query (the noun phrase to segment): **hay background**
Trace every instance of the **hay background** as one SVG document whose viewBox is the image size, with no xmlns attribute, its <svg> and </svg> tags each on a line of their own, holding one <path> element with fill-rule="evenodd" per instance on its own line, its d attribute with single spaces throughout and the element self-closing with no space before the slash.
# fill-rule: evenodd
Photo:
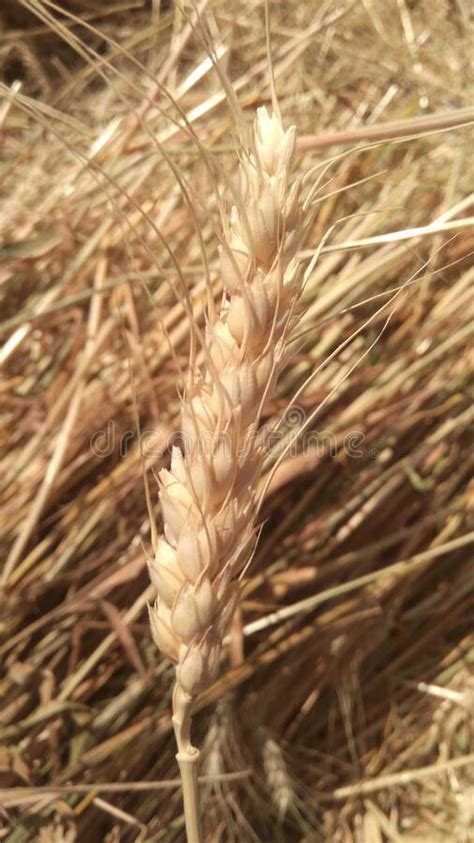
<svg viewBox="0 0 474 843">
<path fill-rule="evenodd" d="M 178 367 L 185 365 L 189 330 L 167 281 L 179 282 L 162 237 L 173 250 L 202 321 L 204 267 L 192 215 L 154 138 L 163 136 L 166 151 L 190 185 L 215 285 L 218 214 L 211 180 L 196 148 L 183 132 L 169 133 L 177 113 L 156 86 L 157 77 L 173 93 L 206 55 L 201 28 L 190 32 L 171 4 L 154 11 L 139 4 L 25 4 L 9 0 L 1 7 L 3 84 L 22 82 L 14 103 L 2 102 L 3 136 L 1 338 L 5 358 L 1 388 L 1 554 L 8 577 L 1 592 L 0 761 L 1 836 L 14 843 L 38 840 L 183 841 L 179 790 L 106 792 L 100 783 L 157 782 L 177 776 L 169 716 L 172 672 L 150 641 L 145 605 L 151 597 L 144 549 L 150 541 L 135 417 L 143 431 L 157 431 L 160 444 L 176 426 Z M 472 726 L 473 688 L 471 481 L 471 333 L 472 229 L 463 229 L 323 254 L 305 294 L 304 333 L 280 392 L 265 413 L 272 423 L 307 375 L 375 312 L 392 290 L 412 278 L 382 334 L 388 311 L 381 313 L 318 373 L 285 422 L 290 429 L 324 399 L 328 400 L 314 422 L 312 447 L 295 455 L 277 475 L 264 509 L 265 525 L 232 636 L 231 655 L 196 717 L 196 737 L 205 744 L 203 773 L 244 771 L 242 778 L 203 786 L 210 841 L 469 841 L 473 826 Z M 449 219 L 469 217 L 473 177 L 469 126 L 363 149 L 364 126 L 472 106 L 471 23 L 467 3 L 439 0 L 271 4 L 275 76 L 282 112 L 305 136 L 360 129 L 360 144 L 302 150 L 302 170 L 346 149 L 354 152 L 333 165 L 307 246 L 314 249 L 332 222 L 346 217 L 331 236 L 330 245 L 427 224 L 456 208 Z M 223 65 L 248 119 L 269 97 L 262 4 L 242 2 L 238 16 L 230 4 L 209 2 L 203 16 L 213 43 L 225 38 Z M 224 181 L 235 165 L 231 113 L 217 74 L 211 71 L 178 96 L 185 112 L 207 103 L 210 109 L 192 125 Z M 109 431 L 110 454 L 97 455 L 99 431 Z M 65 785 L 92 785 L 86 793 L 51 791 Z M 148 451 L 150 477 L 161 461 Z M 88 30 L 67 14 L 77 14 L 97 30 Z"/>
</svg>

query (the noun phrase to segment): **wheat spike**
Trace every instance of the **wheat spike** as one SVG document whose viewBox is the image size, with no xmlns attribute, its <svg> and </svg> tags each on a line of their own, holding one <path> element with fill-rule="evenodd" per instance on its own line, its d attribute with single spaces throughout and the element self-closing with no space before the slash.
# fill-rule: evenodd
<svg viewBox="0 0 474 843">
<path fill-rule="evenodd" d="M 58 819 L 51 824 L 39 830 L 38 843 L 72 843 L 76 840 L 77 834 L 75 827 L 71 824 L 64 825 Z"/>
<path fill-rule="evenodd" d="M 284 130 L 279 117 L 262 108 L 257 111 L 253 148 L 241 163 L 234 205 L 220 251 L 220 266 L 225 296 L 219 313 L 209 313 L 204 345 L 205 364 L 200 367 L 191 362 L 181 409 L 182 448 L 173 448 L 170 470 L 162 470 L 159 475 L 164 534 L 158 539 L 149 573 L 157 592 L 157 602 L 150 610 L 151 629 L 156 645 L 177 665 L 173 715 L 180 767 L 195 763 L 198 754 L 190 741 L 190 719 L 193 699 L 214 681 L 218 670 L 223 637 L 238 601 L 239 577 L 253 554 L 256 540 L 256 487 L 262 471 L 263 445 L 256 434 L 262 407 L 285 361 L 294 315 L 294 306 L 301 289 L 302 273 L 295 254 L 300 241 L 300 180 L 290 176 L 295 144 L 295 127 Z"/>
<path fill-rule="evenodd" d="M 267 738 L 263 748 L 263 763 L 269 789 L 272 796 L 272 801 L 277 811 L 279 822 L 282 823 L 286 816 L 294 800 L 294 794 L 291 780 L 283 753 L 277 742 L 272 738 Z"/>
</svg>

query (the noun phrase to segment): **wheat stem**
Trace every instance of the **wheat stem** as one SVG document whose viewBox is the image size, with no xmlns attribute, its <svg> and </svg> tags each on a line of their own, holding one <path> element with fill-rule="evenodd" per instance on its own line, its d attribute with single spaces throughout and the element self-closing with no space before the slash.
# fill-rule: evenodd
<svg viewBox="0 0 474 843">
<path fill-rule="evenodd" d="M 173 709 L 174 713 L 172 719 L 178 750 L 176 757 L 180 771 L 182 783 L 184 813 L 187 843 L 202 843 L 199 807 L 198 774 L 199 750 L 191 744 L 191 732 L 192 698 L 181 691 L 180 686 L 176 685 L 174 690 L 173 701 Z"/>
<path fill-rule="evenodd" d="M 188 843 L 201 843 L 202 839 L 201 832 L 201 826 L 199 813 L 198 768 L 199 751 L 194 747 L 189 747 L 194 751 L 191 753 L 177 753 L 176 758 L 178 762 L 182 782 L 183 800 L 186 834 Z"/>
<path fill-rule="evenodd" d="M 298 140 L 298 149 L 303 151 L 352 143 L 386 141 L 393 139 L 404 138 L 437 131 L 444 131 L 459 127 L 471 125 L 474 120 L 474 109 L 468 107 L 443 113 L 427 115 L 373 125 L 348 129 L 336 132 L 329 132 L 310 135 L 300 136 Z"/>
</svg>

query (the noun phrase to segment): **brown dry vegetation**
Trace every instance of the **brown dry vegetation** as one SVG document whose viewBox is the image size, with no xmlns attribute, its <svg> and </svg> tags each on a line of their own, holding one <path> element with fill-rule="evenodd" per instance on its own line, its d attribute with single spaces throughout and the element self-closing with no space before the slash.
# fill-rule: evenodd
<svg viewBox="0 0 474 843">
<path fill-rule="evenodd" d="M 202 787 L 209 841 L 337 841 L 470 841 L 474 822 L 472 723 L 474 692 L 471 445 L 472 157 L 469 4 L 461 0 L 365 0 L 271 3 L 272 47 L 277 90 L 285 122 L 298 126 L 302 170 L 333 159 L 319 186 L 317 213 L 306 245 L 309 255 L 336 222 L 305 291 L 300 340 L 276 400 L 266 408 L 265 422 L 273 425 L 288 406 L 280 431 L 287 437 L 320 406 L 304 437 L 278 471 L 268 489 L 261 542 L 248 576 L 221 677 L 199 705 L 195 741 L 203 746 Z M 168 460 L 167 442 L 176 425 L 179 370 L 186 365 L 189 328 L 177 290 L 185 282 L 202 324 L 206 271 L 220 296 L 217 267 L 219 217 L 213 179 L 223 194 L 235 163 L 232 112 L 215 68 L 192 76 L 214 46 L 249 123 L 257 106 L 270 101 L 262 3 L 202 2 L 200 23 L 190 5 L 182 18 L 172 4 L 100 3 L 8 0 L 1 8 L 3 206 L 1 210 L 1 511 L 0 838 L 12 841 L 182 841 L 184 835 L 170 718 L 171 667 L 151 643 L 145 605 L 154 596 L 145 571 L 149 534 L 142 470 L 145 460 L 156 501 L 153 473 Z M 451 128 L 418 132 L 418 117 L 450 113 Z M 196 141 L 176 123 L 184 111 L 212 166 L 206 167 Z M 384 140 L 384 123 L 406 120 L 390 140 Z M 435 223 L 432 230 L 359 242 Z M 366 130 L 374 124 L 383 128 L 378 144 Z M 296 401 L 292 397 L 311 372 L 315 375 Z M 173 171 L 188 185 L 185 197 Z"/>
</svg>

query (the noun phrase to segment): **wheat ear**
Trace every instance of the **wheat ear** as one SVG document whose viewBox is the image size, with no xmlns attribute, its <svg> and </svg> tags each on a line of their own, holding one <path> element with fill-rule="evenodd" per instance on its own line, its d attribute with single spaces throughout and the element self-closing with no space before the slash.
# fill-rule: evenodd
<svg viewBox="0 0 474 843">
<path fill-rule="evenodd" d="M 262 472 L 263 443 L 257 432 L 262 407 L 285 361 L 294 317 L 294 307 L 302 285 L 302 270 L 295 256 L 301 237 L 300 180 L 290 175 L 295 145 L 295 128 L 284 131 L 279 117 L 262 108 L 257 111 L 252 147 L 241 163 L 230 220 L 226 225 L 220 249 L 220 265 L 224 294 L 219 313 L 210 311 L 204 339 L 204 363 L 199 366 L 191 361 L 181 407 L 182 448 L 173 447 L 170 470 L 161 470 L 159 477 L 164 533 L 157 541 L 149 572 L 157 593 L 157 602 L 149 611 L 154 642 L 176 664 L 176 682 L 173 698 L 173 721 L 178 749 L 177 759 L 181 770 L 188 843 L 200 843 L 196 763 L 200 752 L 191 743 L 190 728 L 194 698 L 214 681 L 218 670 L 223 638 L 238 600 L 239 578 L 254 552 L 256 540 L 256 488 Z"/>
</svg>

